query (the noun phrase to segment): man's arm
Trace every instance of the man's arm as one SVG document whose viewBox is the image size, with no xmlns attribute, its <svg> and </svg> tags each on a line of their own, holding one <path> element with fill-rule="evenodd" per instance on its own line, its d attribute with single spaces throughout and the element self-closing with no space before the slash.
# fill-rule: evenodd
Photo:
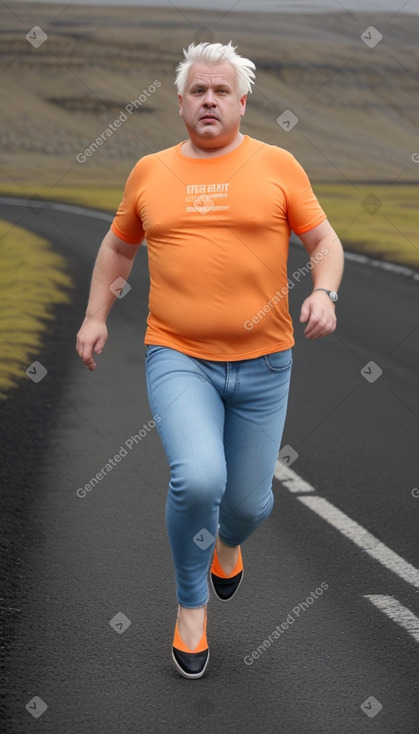
<svg viewBox="0 0 419 734">
<path fill-rule="evenodd" d="M 311 271 L 313 282 L 313 289 L 322 288 L 331 291 L 337 291 L 342 278 L 344 263 L 343 249 L 337 234 L 327 220 L 311 230 L 299 236 L 310 257 L 313 266 Z M 313 340 L 332 333 L 336 327 L 335 305 L 324 291 L 315 291 L 303 303 L 299 322 L 306 323 L 304 334 L 308 339 Z"/>
<path fill-rule="evenodd" d="M 111 284 L 120 276 L 126 281 L 132 268 L 134 258 L 140 246 L 127 243 L 115 235 L 110 228 L 103 240 L 98 253 L 93 271 L 89 297 L 85 318 L 77 335 L 76 349 L 81 359 L 90 370 L 94 370 L 96 366 L 92 353 L 100 354 L 107 340 L 108 335 L 106 321 L 108 315 L 116 298 L 115 294 L 110 289 Z"/>
</svg>

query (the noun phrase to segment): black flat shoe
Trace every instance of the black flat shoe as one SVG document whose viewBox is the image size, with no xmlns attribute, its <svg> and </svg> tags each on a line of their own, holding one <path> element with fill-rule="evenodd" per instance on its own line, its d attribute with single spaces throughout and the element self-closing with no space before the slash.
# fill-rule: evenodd
<svg viewBox="0 0 419 734">
<path fill-rule="evenodd" d="M 241 551 L 239 546 L 239 552 L 236 564 L 231 574 L 227 575 L 221 567 L 215 547 L 214 549 L 214 554 L 210 574 L 211 584 L 214 592 L 218 599 L 222 601 L 229 601 L 237 591 L 243 578 L 244 572 Z"/>
<path fill-rule="evenodd" d="M 184 678 L 195 679 L 199 678 L 204 675 L 209 659 L 209 651 L 206 633 L 206 627 L 207 615 L 205 612 L 204 629 L 201 639 L 197 646 L 192 650 L 184 643 L 180 635 L 177 621 L 175 629 L 172 650 L 172 657 L 178 671 Z"/>
</svg>

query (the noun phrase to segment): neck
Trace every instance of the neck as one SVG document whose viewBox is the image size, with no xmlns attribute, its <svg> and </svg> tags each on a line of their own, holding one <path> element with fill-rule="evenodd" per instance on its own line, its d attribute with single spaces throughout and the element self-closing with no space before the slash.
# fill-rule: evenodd
<svg viewBox="0 0 419 734">
<path fill-rule="evenodd" d="M 182 153 L 188 157 L 197 158 L 202 158 L 215 157 L 226 154 L 239 146 L 244 139 L 244 135 L 239 132 L 235 138 L 229 144 L 218 147 L 205 147 L 205 144 L 194 143 L 190 138 L 182 145 Z"/>
</svg>

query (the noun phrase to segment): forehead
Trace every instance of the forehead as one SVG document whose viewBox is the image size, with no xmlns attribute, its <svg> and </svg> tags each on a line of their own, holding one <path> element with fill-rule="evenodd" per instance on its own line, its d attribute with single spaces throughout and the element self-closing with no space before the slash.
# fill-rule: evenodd
<svg viewBox="0 0 419 734">
<path fill-rule="evenodd" d="M 188 79 L 188 87 L 196 83 L 204 83 L 207 85 L 227 84 L 231 87 L 235 86 L 236 82 L 236 72 L 233 66 L 228 62 L 221 62 L 210 66 L 200 63 L 193 64 L 189 72 Z"/>
</svg>

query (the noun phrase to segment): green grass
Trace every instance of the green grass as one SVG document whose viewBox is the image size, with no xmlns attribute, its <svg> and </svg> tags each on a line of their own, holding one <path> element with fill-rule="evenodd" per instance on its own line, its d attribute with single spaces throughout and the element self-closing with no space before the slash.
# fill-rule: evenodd
<svg viewBox="0 0 419 734">
<path fill-rule="evenodd" d="M 313 187 L 331 223 L 341 238 L 346 248 L 361 253 L 419 268 L 419 185 L 393 185 L 389 187 L 379 184 L 361 185 L 315 183 Z M 25 190 L 25 197 L 40 197 L 102 209 L 114 213 L 121 199 L 123 187 L 89 187 L 83 188 L 42 188 L 30 187 Z M 375 196 L 380 205 L 374 213 L 369 213 L 363 205 L 365 198 Z M 3 186 L 0 190 L 0 195 L 23 195 L 21 190 L 10 191 Z"/>
<path fill-rule="evenodd" d="M 0 398 L 4 399 L 21 378 L 28 379 L 24 372 L 34 360 L 42 361 L 40 357 L 45 333 L 49 321 L 53 320 L 53 307 L 57 304 L 70 303 L 69 292 L 72 287 L 72 280 L 66 272 L 66 262 L 62 257 L 54 253 L 47 241 L 38 237 L 27 230 L 0 219 L 0 348 L 2 357 L 0 363 Z"/>
</svg>

